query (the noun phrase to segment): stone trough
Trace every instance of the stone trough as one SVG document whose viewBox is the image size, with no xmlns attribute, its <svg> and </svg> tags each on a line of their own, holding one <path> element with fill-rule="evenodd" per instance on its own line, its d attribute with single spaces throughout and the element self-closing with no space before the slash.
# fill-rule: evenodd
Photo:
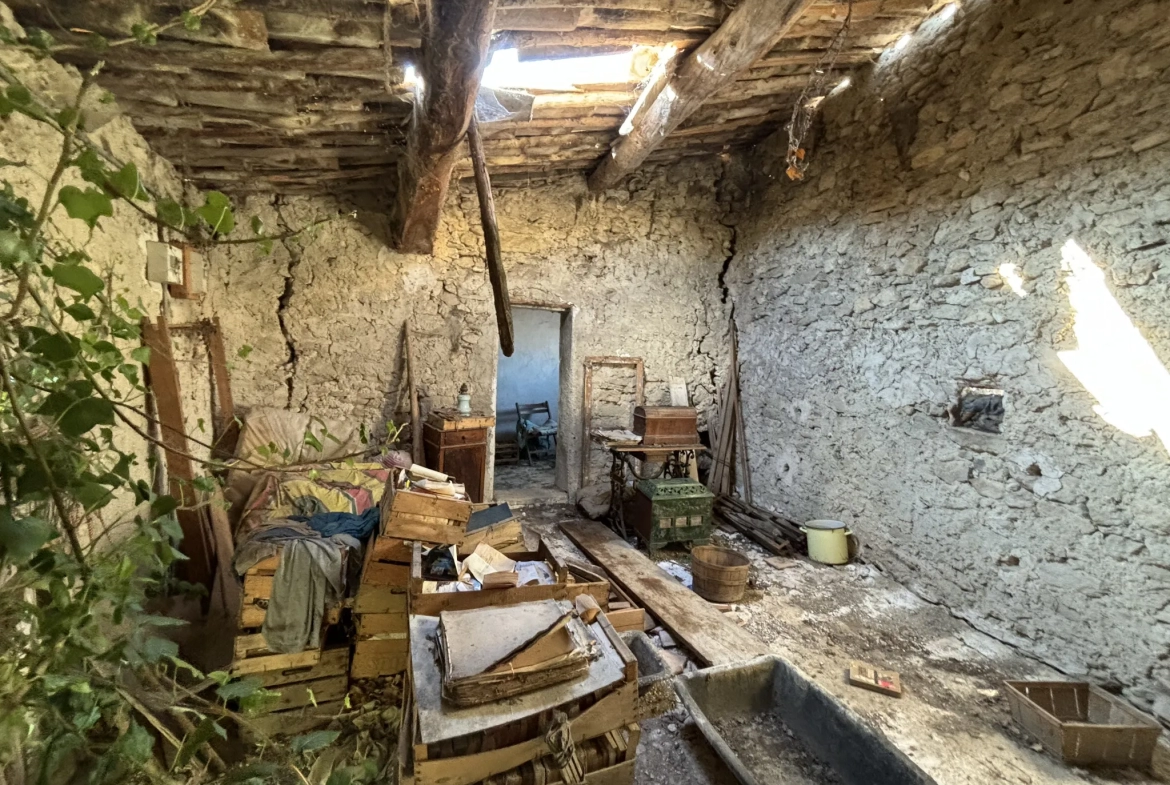
<svg viewBox="0 0 1170 785">
<path fill-rule="evenodd" d="M 936 785 L 934 781 L 879 732 L 821 688 L 798 669 L 774 654 L 742 663 L 717 666 L 677 677 L 675 687 L 702 733 L 743 785 L 820 785 L 827 782 L 848 785 Z"/>
</svg>

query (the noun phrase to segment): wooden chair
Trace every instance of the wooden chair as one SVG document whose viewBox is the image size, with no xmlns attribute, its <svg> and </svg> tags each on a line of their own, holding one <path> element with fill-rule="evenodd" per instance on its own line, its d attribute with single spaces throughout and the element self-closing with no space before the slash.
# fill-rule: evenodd
<svg viewBox="0 0 1170 785">
<path fill-rule="evenodd" d="M 533 449 L 532 442 L 536 442 L 536 452 L 540 455 L 546 455 L 551 452 L 555 454 L 558 423 L 552 419 L 549 403 L 546 401 L 541 403 L 523 404 L 516 402 L 517 422 L 517 443 L 521 452 L 526 455 L 529 465 L 532 466 Z M 544 414 L 544 422 L 537 422 L 532 418 Z"/>
</svg>

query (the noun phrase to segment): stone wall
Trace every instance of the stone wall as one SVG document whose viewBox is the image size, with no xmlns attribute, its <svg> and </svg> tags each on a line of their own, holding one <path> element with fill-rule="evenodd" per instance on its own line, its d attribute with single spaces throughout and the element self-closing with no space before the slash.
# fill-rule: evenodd
<svg viewBox="0 0 1170 785">
<path fill-rule="evenodd" d="M 474 188 L 453 186 L 431 257 L 397 254 L 388 246 L 381 222 L 386 205 L 366 205 L 298 239 L 281 243 L 267 258 L 251 247 L 217 251 L 209 263 L 209 296 L 224 326 L 231 357 L 245 344 L 254 350 L 233 369 L 234 394 L 239 404 L 287 407 L 327 417 L 344 417 L 380 426 L 387 418 L 403 424 L 409 413 L 402 348 L 403 325 L 410 320 L 424 409 L 453 406 L 460 384 L 468 382 L 476 411 L 494 412 L 498 342 Z M 563 360 L 558 471 L 561 487 L 575 488 L 580 464 L 583 358 L 597 354 L 644 357 L 649 402 L 669 402 L 668 378 L 683 375 L 698 406 L 705 410 L 714 397 L 716 376 L 726 365 L 727 316 L 717 281 L 729 251 L 730 232 L 720 221 L 724 213 L 716 188 L 721 165 L 711 162 L 652 171 L 597 199 L 589 196 L 581 177 L 536 187 L 499 189 L 496 204 L 512 300 L 556 304 L 570 311 L 573 341 Z M 261 216 L 269 227 L 297 227 L 353 206 L 298 197 L 279 203 L 252 201 L 241 212 Z"/>
<path fill-rule="evenodd" d="M 162 286 L 146 281 L 146 241 L 159 239 L 157 226 L 117 201 L 114 216 L 101 219 L 91 236 L 84 224 L 67 218 L 61 209 L 50 231 L 59 239 L 86 249 L 94 262 L 95 271 L 112 284 L 112 289 L 153 317 L 164 310 L 172 322 L 192 321 L 202 315 L 201 306 L 194 302 L 168 300 Z M 115 105 L 99 103 L 96 90 L 85 108 L 90 142 L 120 161 L 135 163 L 146 186 L 154 193 L 177 199 L 183 195 L 183 186 L 171 165 L 153 153 L 128 120 L 119 113 Z M 12 182 L 18 194 L 39 202 L 61 152 L 61 134 L 18 113 L 0 122 L 0 156 L 20 165 L 5 165 L 4 178 Z M 38 98 L 59 109 L 71 104 L 82 81 L 76 70 L 49 60 L 38 60 L 14 47 L 0 47 L 0 59 Z M 195 429 L 200 418 L 210 423 L 210 396 L 206 365 L 198 368 L 198 357 L 185 350 L 185 338 L 177 338 L 189 428 Z M 132 510 L 132 498 L 127 494 L 100 511 L 101 522 L 80 533 L 83 538 L 97 537 L 103 529 L 123 521 Z M 114 431 L 120 449 L 137 453 L 141 462 L 133 469 L 135 478 L 149 479 L 146 442 L 124 426 Z M 7 7 L 0 3 L 0 24 L 11 30 L 19 30 Z M 86 187 L 74 168 L 70 170 L 61 184 Z"/>
<path fill-rule="evenodd" d="M 737 252 L 728 274 L 740 332 L 743 384 L 754 485 L 758 500 L 797 519 L 838 518 L 850 524 L 864 545 L 864 554 L 927 598 L 944 604 L 974 625 L 1067 672 L 1121 689 L 1130 699 L 1170 721 L 1170 468 L 1166 364 L 1170 364 L 1170 48 L 1169 3 L 1147 1 L 973 0 L 927 22 L 912 40 L 824 102 L 823 127 L 806 180 L 792 185 L 783 176 L 784 138 L 775 138 L 748 159 L 764 185 L 738 223 Z M 1002 388 L 1006 415 L 999 435 L 951 426 L 948 411 L 965 385 Z M 1124 379 L 1143 362 L 1145 378 Z M 1156 406 L 1142 411 L 1141 389 Z"/>
</svg>

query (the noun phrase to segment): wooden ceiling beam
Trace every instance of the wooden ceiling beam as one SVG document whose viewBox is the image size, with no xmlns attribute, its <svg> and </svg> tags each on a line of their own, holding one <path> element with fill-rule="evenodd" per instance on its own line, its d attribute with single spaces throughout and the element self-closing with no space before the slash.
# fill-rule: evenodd
<svg viewBox="0 0 1170 785">
<path fill-rule="evenodd" d="M 406 161 L 400 166 L 395 225 L 399 251 L 430 254 L 453 168 L 463 153 L 462 143 L 472 116 L 475 99 L 488 58 L 497 0 L 446 0 L 431 5 L 424 41 L 422 63 L 423 95 L 413 115 L 408 137 Z"/>
<path fill-rule="evenodd" d="M 769 51 L 810 5 L 813 0 L 742 0 L 717 31 L 680 63 L 675 71 L 665 68 L 658 72 L 661 84 L 652 79 L 643 92 L 649 99 L 643 112 L 637 104 L 631 113 L 636 119 L 629 130 L 602 160 L 589 179 L 589 188 L 595 192 L 603 191 L 615 185 L 643 162 L 668 135 L 700 107 L 710 97 L 732 82 L 736 76 Z"/>
</svg>

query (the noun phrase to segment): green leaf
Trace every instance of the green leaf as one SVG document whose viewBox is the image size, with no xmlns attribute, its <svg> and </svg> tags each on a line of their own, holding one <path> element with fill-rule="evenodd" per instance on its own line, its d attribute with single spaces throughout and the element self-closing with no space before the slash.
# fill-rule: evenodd
<svg viewBox="0 0 1170 785">
<path fill-rule="evenodd" d="M 15 270 L 33 262 L 36 257 L 36 252 L 32 245 L 17 232 L 10 230 L 2 230 L 0 234 L 0 264 L 8 269 Z"/>
<path fill-rule="evenodd" d="M 145 346 L 141 346 L 132 350 L 130 353 L 131 358 L 141 364 L 146 365 L 150 363 L 151 353 L 150 347 Z"/>
<path fill-rule="evenodd" d="M 63 128 L 69 128 L 79 123 L 81 117 L 78 111 L 71 107 L 67 107 L 59 112 L 55 118 L 58 124 Z"/>
<path fill-rule="evenodd" d="M 222 686 L 231 681 L 231 675 L 225 671 L 213 671 L 207 674 L 206 673 L 207 678 L 215 682 L 219 685 Z"/>
<path fill-rule="evenodd" d="M 140 765 L 145 763 L 151 756 L 154 745 L 154 737 L 134 720 L 131 718 L 129 730 L 119 737 L 115 745 L 118 754 L 132 762 Z"/>
<path fill-rule="evenodd" d="M 274 781 L 280 768 L 274 761 L 255 761 L 229 771 L 224 780 L 225 785 L 237 785 L 257 783 L 261 785 Z"/>
<path fill-rule="evenodd" d="M 156 498 L 151 502 L 150 511 L 152 518 L 157 518 L 168 515 L 179 507 L 179 501 L 170 495 L 164 495 Z"/>
<path fill-rule="evenodd" d="M 140 177 L 136 165 L 129 163 L 117 172 L 109 176 L 108 181 L 111 187 L 123 198 L 129 200 L 134 199 L 145 201 L 148 197 L 142 186 Z"/>
<path fill-rule="evenodd" d="M 289 747 L 295 752 L 310 752 L 318 750 L 330 745 L 340 736 L 340 731 L 315 731 L 294 737 L 289 742 Z"/>
<path fill-rule="evenodd" d="M 180 770 L 189 763 L 194 754 L 202 745 L 218 735 L 222 737 L 225 733 L 224 729 L 217 724 L 211 717 L 203 719 L 196 728 L 186 735 L 174 761 L 173 770 Z"/>
<path fill-rule="evenodd" d="M 150 614 L 137 615 L 134 620 L 138 624 L 143 626 L 164 627 L 174 627 L 185 626 L 189 623 L 186 620 L 177 618 Z"/>
<path fill-rule="evenodd" d="M 155 637 L 149 637 L 144 640 L 140 650 L 144 660 L 150 663 L 155 663 L 178 655 L 178 646 L 175 642 L 165 638 Z"/>
<path fill-rule="evenodd" d="M 113 425 L 115 420 L 113 403 L 97 397 L 81 400 L 69 407 L 59 419 L 58 424 L 63 433 L 69 436 L 80 436 L 98 425 Z"/>
<path fill-rule="evenodd" d="M 304 443 L 319 451 L 323 451 L 324 449 L 320 440 L 310 432 L 306 431 L 304 438 Z"/>
<path fill-rule="evenodd" d="M 27 350 L 31 353 L 38 355 L 53 363 L 62 363 L 70 360 L 77 356 L 78 350 L 76 340 L 64 335 L 55 333 L 43 333 L 27 346 Z"/>
<path fill-rule="evenodd" d="M 84 221 L 91 229 L 95 227 L 98 219 L 103 216 L 113 217 L 113 208 L 111 199 L 102 191 L 92 188 L 88 188 L 84 191 L 74 186 L 66 186 L 59 192 L 59 201 L 65 208 L 70 217 Z"/>
<path fill-rule="evenodd" d="M 190 31 L 197 31 L 201 28 L 202 20 L 202 16 L 194 13 L 188 10 L 182 12 L 182 21 L 185 28 Z"/>
<path fill-rule="evenodd" d="M 144 45 L 153 45 L 157 44 L 157 29 L 155 25 L 144 22 L 138 22 L 133 25 L 131 29 L 131 33 L 135 40 Z"/>
<path fill-rule="evenodd" d="M 94 320 L 96 316 L 95 312 L 87 305 L 83 303 L 76 303 L 67 306 L 63 309 L 68 315 L 77 321 L 85 321 Z"/>
<path fill-rule="evenodd" d="M 26 31 L 26 41 L 34 47 L 41 50 L 46 53 L 56 44 L 55 39 L 46 31 L 40 28 L 28 28 Z"/>
<path fill-rule="evenodd" d="M 246 358 L 253 352 L 253 347 L 249 345 L 243 345 L 238 349 L 237 353 L 238 357 L 242 358 Z"/>
<path fill-rule="evenodd" d="M 27 166 L 27 163 L 23 161 L 17 161 L 4 158 L 0 156 L 0 168 L 5 167 L 11 166 L 16 167 L 23 167 Z"/>
<path fill-rule="evenodd" d="M 0 552 L 6 560 L 17 563 L 24 562 L 55 536 L 56 532 L 52 525 L 38 518 L 30 517 L 14 520 L 9 509 L 0 507 Z"/>
<path fill-rule="evenodd" d="M 51 269 L 51 276 L 57 284 L 78 292 L 86 301 L 102 290 L 105 285 L 102 279 L 86 267 L 80 265 L 58 264 Z"/>
<path fill-rule="evenodd" d="M 212 233 L 228 234 L 235 228 L 235 220 L 231 203 L 227 196 L 217 191 L 211 191 L 206 194 L 204 206 L 194 211 L 211 227 Z"/>
<path fill-rule="evenodd" d="M 32 104 L 32 96 L 29 90 L 21 84 L 12 84 L 6 89 L 5 94 L 9 101 L 18 106 L 26 107 Z"/>
<path fill-rule="evenodd" d="M 107 179 L 107 173 L 104 165 L 100 157 L 92 147 L 86 147 L 72 162 L 80 171 L 82 178 L 86 181 L 99 186 L 104 186 Z"/>
<path fill-rule="evenodd" d="M 236 699 L 240 699 L 252 696 L 263 689 L 263 682 L 257 677 L 244 677 L 246 678 L 224 684 L 217 688 L 216 693 L 220 698 L 226 701 Z"/>
<path fill-rule="evenodd" d="M 92 51 L 100 53 L 106 51 L 109 47 L 109 40 L 100 34 L 90 32 L 86 36 L 85 45 Z"/>
<path fill-rule="evenodd" d="M 206 476 L 200 476 L 193 478 L 192 483 L 195 488 L 205 493 L 212 493 L 216 489 L 217 485 L 214 479 Z"/>
</svg>

